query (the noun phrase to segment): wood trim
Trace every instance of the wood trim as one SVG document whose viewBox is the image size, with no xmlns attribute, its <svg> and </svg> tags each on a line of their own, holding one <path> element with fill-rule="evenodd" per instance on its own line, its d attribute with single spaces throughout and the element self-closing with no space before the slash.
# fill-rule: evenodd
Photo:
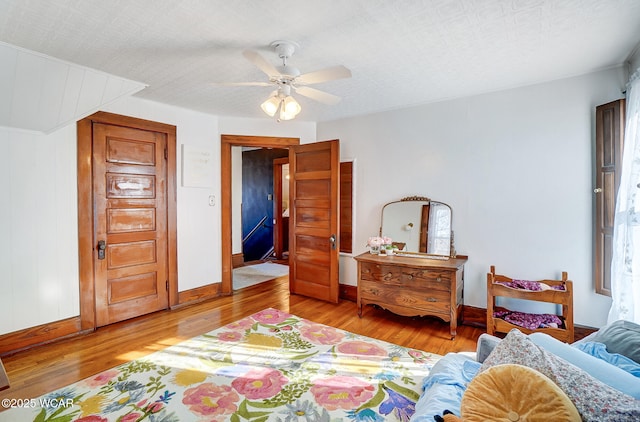
<svg viewBox="0 0 640 422">
<path fill-rule="evenodd" d="M 176 126 L 152 121 L 105 112 L 98 112 L 77 122 L 78 229 L 80 300 L 80 325 L 79 330 L 91 330 L 96 328 L 95 313 L 95 299 L 93 261 L 94 240 L 92 181 L 92 129 L 93 123 L 99 123 L 165 133 L 167 140 L 167 227 L 168 259 L 169 307 L 179 304 L 177 261 L 177 218 L 176 147 Z"/>
<path fill-rule="evenodd" d="M 342 299 L 357 302 L 357 286 L 348 285 L 344 284 L 339 284 L 339 298 Z"/>
<path fill-rule="evenodd" d="M 480 308 L 467 305 L 463 305 L 462 316 L 462 324 L 467 325 L 483 328 L 486 328 L 487 317 L 486 316 L 486 308 Z"/>
<path fill-rule="evenodd" d="M 0 356 L 10 355 L 24 349 L 43 344 L 48 343 L 61 338 L 76 335 L 81 332 L 81 317 L 70 318 L 29 328 L 17 331 L 0 336 Z"/>
<path fill-rule="evenodd" d="M 353 241 L 353 165 L 353 161 L 342 161 L 340 164 L 339 212 L 340 216 L 339 223 L 339 244 L 341 253 L 353 253 L 352 245 Z"/>
<path fill-rule="evenodd" d="M 235 268 L 242 267 L 244 264 L 244 255 L 242 252 L 235 254 L 232 255 L 232 267 Z"/>
<path fill-rule="evenodd" d="M 232 146 L 279 148 L 286 149 L 294 145 L 299 145 L 300 141 L 299 138 L 273 137 L 233 135 L 229 135 L 221 134 L 221 197 L 220 201 L 221 211 L 221 253 L 222 275 L 220 294 L 224 295 L 228 295 L 232 294 L 232 218 L 232 157 L 231 159 Z"/>
<path fill-rule="evenodd" d="M 8 377 L 1 360 L 0 361 L 0 391 L 7 389 L 11 386 L 10 385 Z"/>
<path fill-rule="evenodd" d="M 167 212 L 167 227 L 168 269 L 167 273 L 169 284 L 169 308 L 179 304 L 177 246 L 177 162 L 177 128 L 169 125 L 164 133 L 166 134 L 167 160 L 166 168 L 167 174 L 167 190 L 166 194 Z"/>
<path fill-rule="evenodd" d="M 619 188 L 622 169 L 624 142 L 626 100 L 624 98 L 609 103 L 597 106 L 595 114 L 595 185 L 594 196 L 595 216 L 593 221 L 594 245 L 594 284 L 595 292 L 602 295 L 611 296 L 611 266 L 613 246 L 614 218 L 617 192 Z"/>
<path fill-rule="evenodd" d="M 93 257 L 93 250 L 95 243 L 93 235 L 93 192 L 91 179 L 92 171 L 92 122 L 89 118 L 78 121 L 77 126 L 77 162 L 78 200 L 78 224 L 79 280 L 80 286 L 79 290 L 81 330 L 93 329 L 96 327 L 95 314 L 95 301 Z"/>
<path fill-rule="evenodd" d="M 213 283 L 185 291 L 179 292 L 178 297 L 178 304 L 173 308 L 184 306 L 195 303 L 203 301 L 209 299 L 214 298 L 220 295 L 220 283 Z"/>
</svg>

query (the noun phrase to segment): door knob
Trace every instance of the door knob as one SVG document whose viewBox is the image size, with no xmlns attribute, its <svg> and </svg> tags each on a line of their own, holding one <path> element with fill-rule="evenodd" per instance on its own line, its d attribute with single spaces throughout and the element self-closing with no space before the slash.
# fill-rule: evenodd
<svg viewBox="0 0 640 422">
<path fill-rule="evenodd" d="M 98 259 L 101 260 L 105 259 L 106 241 L 102 240 L 101 239 L 98 243 Z"/>
<path fill-rule="evenodd" d="M 334 234 L 332 234 L 329 239 L 331 245 L 331 249 L 334 250 L 336 249 L 336 235 Z"/>
<path fill-rule="evenodd" d="M 600 193 L 602 192 L 602 188 L 595 188 L 593 192 L 596 193 Z"/>
</svg>

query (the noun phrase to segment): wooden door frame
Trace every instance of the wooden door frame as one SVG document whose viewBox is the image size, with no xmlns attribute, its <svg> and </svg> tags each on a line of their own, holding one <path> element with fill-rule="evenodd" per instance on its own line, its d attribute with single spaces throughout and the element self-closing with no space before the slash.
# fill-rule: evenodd
<svg viewBox="0 0 640 422">
<path fill-rule="evenodd" d="M 221 287 L 220 293 L 224 295 L 232 294 L 232 271 L 233 267 L 232 262 L 233 245 L 232 232 L 232 146 L 248 147 L 277 148 L 287 149 L 291 146 L 300 144 L 300 138 L 231 135 L 221 134 L 221 196 L 220 200 L 221 212 L 221 260 L 222 264 Z"/>
<path fill-rule="evenodd" d="M 177 242 L 176 183 L 176 126 L 152 121 L 104 112 L 98 112 L 77 122 L 77 170 L 78 192 L 78 238 L 79 260 L 80 308 L 81 330 L 91 330 L 96 328 L 95 289 L 95 281 L 93 257 L 96 242 L 94 238 L 93 203 L 93 189 L 92 176 L 93 172 L 92 127 L 94 123 L 100 123 L 162 133 L 166 135 L 167 145 L 166 157 L 167 161 L 166 197 L 167 203 L 167 232 L 168 264 L 167 273 L 169 285 L 168 300 L 169 308 L 178 304 Z"/>
</svg>

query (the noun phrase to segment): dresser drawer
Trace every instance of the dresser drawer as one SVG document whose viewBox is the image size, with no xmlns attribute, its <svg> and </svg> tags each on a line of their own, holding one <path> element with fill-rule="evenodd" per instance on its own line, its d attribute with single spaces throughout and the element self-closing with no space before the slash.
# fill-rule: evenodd
<svg viewBox="0 0 640 422">
<path fill-rule="evenodd" d="M 416 315 L 426 313 L 435 313 L 448 315 L 450 311 L 451 301 L 450 293 L 442 290 L 408 289 L 400 289 L 381 283 L 373 281 L 363 281 L 359 287 L 360 291 L 360 296 L 363 301 L 380 304 L 387 304 L 393 306 L 398 306 L 423 311 L 413 313 Z"/>
<path fill-rule="evenodd" d="M 419 288 L 434 289 L 446 291 L 450 291 L 451 287 L 451 281 L 452 273 L 448 271 L 432 270 L 415 268 L 405 268 L 403 271 L 403 280 L 409 285 Z"/>
<path fill-rule="evenodd" d="M 433 289 L 445 291 L 450 291 L 452 273 L 448 271 L 432 270 L 420 268 L 401 267 L 397 266 L 366 263 L 361 263 L 361 279 L 366 280 L 375 281 L 390 286 L 404 287 L 414 289 Z"/>
</svg>

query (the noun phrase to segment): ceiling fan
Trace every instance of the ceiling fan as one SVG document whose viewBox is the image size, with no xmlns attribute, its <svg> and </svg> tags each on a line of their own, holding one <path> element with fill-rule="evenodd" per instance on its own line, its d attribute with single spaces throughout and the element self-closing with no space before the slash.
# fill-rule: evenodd
<svg viewBox="0 0 640 422">
<path fill-rule="evenodd" d="M 296 68 L 288 64 L 288 59 L 299 49 L 299 45 L 293 41 L 279 40 L 271 43 L 271 45 L 282 62 L 282 66 L 274 66 L 255 50 L 244 50 L 242 55 L 268 76 L 268 82 L 251 82 L 229 83 L 223 84 L 229 86 L 275 86 L 276 90 L 271 93 L 269 98 L 260 105 L 264 112 L 270 116 L 274 116 L 279 111 L 279 120 L 291 120 L 300 112 L 301 107 L 291 95 L 292 90 L 301 95 L 322 103 L 330 105 L 336 104 L 342 99 L 338 96 L 307 86 L 324 82 L 351 77 L 351 71 L 344 66 L 339 65 L 308 73 L 303 74 Z"/>
</svg>

